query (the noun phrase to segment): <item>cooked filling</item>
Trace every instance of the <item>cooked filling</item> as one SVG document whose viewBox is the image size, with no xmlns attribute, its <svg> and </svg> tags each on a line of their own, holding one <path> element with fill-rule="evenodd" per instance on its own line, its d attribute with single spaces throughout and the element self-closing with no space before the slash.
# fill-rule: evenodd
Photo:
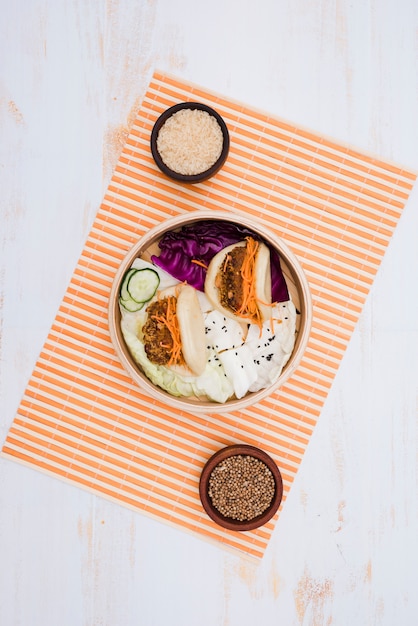
<svg viewBox="0 0 418 626">
<path fill-rule="evenodd" d="M 176 299 L 173 295 L 165 298 L 155 300 L 147 307 L 147 320 L 142 329 L 143 335 L 143 341 L 146 354 L 151 362 L 158 365 L 184 365 L 184 358 L 181 349 L 180 331 L 176 314 Z"/>
<path fill-rule="evenodd" d="M 226 257 L 222 267 L 216 278 L 216 286 L 219 291 L 220 301 L 222 306 L 236 313 L 240 310 L 243 301 L 244 293 L 244 285 L 241 274 L 241 268 L 246 255 L 246 247 L 235 247 Z"/>
</svg>

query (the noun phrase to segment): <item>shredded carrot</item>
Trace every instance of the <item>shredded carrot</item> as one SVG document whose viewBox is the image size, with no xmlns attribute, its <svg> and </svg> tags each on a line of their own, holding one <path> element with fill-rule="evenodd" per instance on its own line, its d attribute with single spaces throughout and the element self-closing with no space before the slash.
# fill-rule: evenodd
<svg viewBox="0 0 418 626">
<path fill-rule="evenodd" d="M 161 323 L 165 324 L 169 331 L 172 339 L 172 346 L 170 346 L 170 357 L 168 365 L 179 364 L 184 364 L 184 360 L 181 349 L 181 344 L 180 331 L 176 311 L 176 298 L 170 295 L 167 299 L 167 307 L 165 315 L 153 316 L 153 319 Z"/>
<path fill-rule="evenodd" d="M 246 252 L 241 268 L 241 273 L 243 289 L 243 300 L 237 314 L 241 316 L 249 319 L 261 327 L 262 325 L 261 313 L 257 304 L 255 273 L 255 261 L 259 243 L 251 237 L 247 237 Z"/>
<path fill-rule="evenodd" d="M 275 306 L 270 302 L 265 302 L 258 298 L 256 294 L 255 264 L 257 252 L 259 247 L 259 242 L 250 237 L 246 237 L 246 249 L 244 259 L 240 271 L 242 280 L 243 296 L 242 302 L 238 310 L 236 311 L 237 315 L 250 320 L 252 323 L 256 323 L 260 328 L 260 333 L 263 323 L 260 310 L 258 305 L 262 304 L 266 306 Z M 230 259 L 228 254 L 224 261 L 223 271 L 226 267 Z"/>
<path fill-rule="evenodd" d="M 192 259 L 191 262 L 202 267 L 202 268 L 207 269 L 208 267 L 204 262 L 197 259 Z"/>
<path fill-rule="evenodd" d="M 283 321 L 279 318 L 275 318 L 272 314 L 270 317 L 271 331 L 273 335 L 275 331 L 274 328 L 275 321 L 277 324 L 281 324 L 282 322 Z M 273 304 L 270 306 L 274 306 Z"/>
<path fill-rule="evenodd" d="M 228 264 L 230 262 L 231 258 L 232 257 L 228 254 L 226 254 L 225 257 L 222 268 L 222 271 L 225 272 Z"/>
<path fill-rule="evenodd" d="M 266 306 L 273 307 L 274 305 L 274 303 L 270 302 L 266 302 L 262 300 L 259 298 L 257 298 L 257 302 L 258 302 Z"/>
</svg>

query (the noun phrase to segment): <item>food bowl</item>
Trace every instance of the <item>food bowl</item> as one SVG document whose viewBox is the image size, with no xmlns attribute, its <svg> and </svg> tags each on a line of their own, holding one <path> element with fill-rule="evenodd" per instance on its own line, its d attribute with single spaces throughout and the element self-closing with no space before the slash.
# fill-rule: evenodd
<svg viewBox="0 0 418 626">
<path fill-rule="evenodd" d="M 283 484 L 281 474 L 274 460 L 264 451 L 254 446 L 237 444 L 225 447 L 214 454 L 207 462 L 202 471 L 199 484 L 199 493 L 203 508 L 211 519 L 219 525 L 229 530 L 242 531 L 249 531 L 264 525 L 274 516 L 280 505 L 283 493 Z"/>
<path fill-rule="evenodd" d="M 284 242 L 278 236 L 263 225 L 245 216 L 237 216 L 231 213 L 209 210 L 199 210 L 168 219 L 149 230 L 127 253 L 115 275 L 110 295 L 108 317 L 111 340 L 122 365 L 133 380 L 143 392 L 165 404 L 183 411 L 209 413 L 219 413 L 240 410 L 258 402 L 278 389 L 290 377 L 297 367 L 304 353 L 308 340 L 311 326 L 312 308 L 310 292 L 308 282 L 299 261 Z M 127 271 L 138 258 L 149 261 L 153 254 L 160 254 L 159 241 L 168 232 L 177 231 L 206 221 L 220 222 L 220 226 L 231 224 L 249 229 L 280 255 L 280 265 L 291 298 L 297 311 L 294 346 L 289 359 L 276 380 L 266 387 L 257 391 L 251 391 L 239 398 L 234 396 L 222 402 L 211 400 L 206 397 L 175 396 L 151 381 L 133 357 L 126 343 L 121 326 L 121 313 L 119 298 L 122 283 Z"/>
<path fill-rule="evenodd" d="M 217 173 L 224 163 L 228 155 L 230 142 L 228 129 L 222 117 L 212 108 L 202 103 L 196 102 L 182 102 L 171 107 L 162 113 L 155 123 L 151 134 L 150 145 L 152 154 L 156 164 L 164 174 L 178 182 L 185 183 L 197 183 L 205 181 Z"/>
</svg>

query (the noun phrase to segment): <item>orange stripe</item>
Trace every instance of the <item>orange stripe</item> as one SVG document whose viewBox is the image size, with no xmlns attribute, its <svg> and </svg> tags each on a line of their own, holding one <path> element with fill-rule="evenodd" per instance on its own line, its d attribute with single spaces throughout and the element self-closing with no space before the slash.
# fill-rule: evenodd
<svg viewBox="0 0 418 626">
<path fill-rule="evenodd" d="M 358 267 L 363 267 L 367 263 L 379 264 L 378 260 L 368 256 L 365 257 L 364 252 L 358 251 L 350 247 L 350 243 L 355 243 L 358 245 L 359 241 L 355 237 L 349 238 L 346 235 L 347 246 L 342 243 L 341 239 L 337 239 L 338 243 L 339 255 L 335 257 L 335 260 L 345 260 L 347 253 L 358 256 L 359 260 L 357 264 Z M 294 231 L 298 239 L 301 232 L 301 226 L 304 220 L 300 220 L 298 224 L 294 226 L 287 222 L 288 232 L 285 234 L 290 242 L 291 236 L 290 231 Z M 314 246 L 312 242 L 310 246 L 313 250 L 324 253 L 324 244 L 329 240 L 318 235 L 316 240 L 319 244 Z M 120 190 L 120 193 L 124 196 L 134 198 L 135 196 L 125 190 Z M 365 237 L 368 243 L 369 250 L 374 250 L 369 237 Z M 323 230 L 324 234 L 335 234 L 330 230 Z M 307 228 L 307 237 L 310 231 Z M 135 187 L 132 183 L 131 188 Z"/>
<path fill-rule="evenodd" d="M 108 276 L 112 281 L 115 274 L 114 269 L 110 269 L 102 263 L 93 263 L 82 257 L 80 257 L 76 270 L 80 272 L 83 270 L 80 268 L 84 268 L 88 271 L 96 271 L 102 273 L 103 276 Z"/>
<path fill-rule="evenodd" d="M 138 502 L 133 498 L 97 484 L 92 484 L 91 480 L 86 479 L 74 474 L 71 470 L 63 470 L 59 471 L 55 466 L 48 462 L 36 460 L 30 455 L 15 451 L 6 446 L 4 446 L 4 453 L 16 458 L 20 459 L 30 465 L 34 465 L 45 471 L 54 475 L 59 475 L 89 489 L 92 488 L 99 493 L 138 510 Z M 204 532 L 208 538 L 224 543 L 237 550 L 243 550 L 242 544 L 234 539 L 235 535 L 225 532 L 223 537 L 212 530 L 216 527 L 204 518 L 202 519 L 208 526 Z M 266 541 L 254 541 L 251 536 L 244 551 L 248 554 L 260 558 L 263 556 L 266 545 Z M 175 516 L 170 512 L 165 512 L 148 505 L 143 510 L 153 516 L 166 521 L 170 523 L 175 522 Z M 182 526 L 186 529 L 196 532 L 199 532 L 195 524 L 182 521 Z M 159 500 L 154 498 L 150 498 L 150 503 L 160 504 Z M 198 521 L 202 521 L 201 517 Z"/>
<path fill-rule="evenodd" d="M 197 475 L 201 468 L 201 464 L 190 454 L 190 449 L 183 454 L 177 451 L 176 459 L 169 457 L 165 454 L 168 447 L 152 439 L 147 439 L 145 430 L 141 430 L 141 448 L 138 455 L 142 462 L 150 466 L 158 466 L 163 463 L 179 472 L 184 472 L 185 462 L 192 467 L 194 475 Z M 17 417 L 14 424 L 29 428 L 36 429 L 36 424 L 41 424 L 48 428 L 53 428 L 57 431 L 72 437 L 76 436 L 80 426 L 79 422 L 64 415 L 58 421 L 55 419 L 47 420 L 48 413 L 41 416 L 37 415 L 35 420 L 28 422 Z M 138 441 L 136 437 L 133 441 L 126 441 L 126 432 L 119 428 L 114 431 L 123 437 L 120 441 L 120 445 L 134 453 L 138 454 Z M 90 428 L 89 433 L 92 438 L 83 435 L 83 442 L 91 441 L 93 446 L 97 444 L 97 438 L 102 438 L 104 434 L 102 428 Z M 119 453 L 119 448 L 112 447 L 111 443 L 118 443 L 118 437 L 112 437 L 109 444 L 106 445 L 106 449 L 117 454 Z M 141 451 L 146 446 L 146 457 Z M 153 464 L 146 460 L 152 458 Z M 148 434 L 154 432 L 148 429 Z"/>
<path fill-rule="evenodd" d="M 355 165 L 357 169 L 362 169 L 367 173 L 372 163 L 376 169 L 377 168 L 393 174 L 395 179 L 401 175 L 409 179 L 413 183 L 416 177 L 415 173 L 401 168 L 395 165 L 365 154 L 327 139 L 320 135 L 302 128 L 290 124 L 279 118 L 275 118 L 265 113 L 263 113 L 245 106 L 216 96 L 215 100 L 228 109 L 235 110 L 253 119 L 258 119 L 265 123 L 266 121 L 273 122 L 276 126 L 286 130 L 294 134 L 319 144 L 318 149 L 318 153 L 328 155 L 329 151 L 321 150 L 320 146 L 325 146 L 337 152 L 342 154 L 341 161 L 344 162 L 350 157 L 368 164 L 368 166 L 362 166 L 357 163 Z M 167 76 L 159 76 L 158 74 L 153 77 L 157 79 L 156 83 L 151 83 L 150 87 L 156 89 L 158 81 L 162 82 L 164 91 L 177 98 L 176 92 L 169 92 L 166 87 L 166 84 L 174 85 L 181 90 L 184 90 L 184 86 L 178 81 L 173 81 Z M 208 97 L 208 93 L 200 89 L 196 92 L 203 98 Z"/>
<path fill-rule="evenodd" d="M 95 324 L 95 320 L 93 317 L 89 323 L 84 319 L 84 324 L 78 322 L 78 317 L 76 312 L 74 312 L 74 318 L 66 317 L 58 313 L 56 317 L 56 321 L 51 330 L 59 334 L 67 334 L 70 336 L 78 336 L 70 330 L 73 329 L 77 329 L 81 332 L 86 332 L 103 342 L 103 343 L 97 344 L 98 349 L 106 349 L 105 343 L 106 343 L 114 350 L 110 340 L 108 332 L 100 332 L 102 329 L 106 331 L 103 323 L 99 323 Z M 79 338 L 83 339 L 81 334 Z"/>
<path fill-rule="evenodd" d="M 61 435 L 56 431 L 52 440 L 47 431 L 40 427 L 30 425 L 31 435 L 26 434 L 31 443 L 37 446 L 39 450 L 54 450 L 66 456 L 71 456 L 72 462 L 77 460 L 95 469 L 100 470 L 104 463 L 109 463 L 113 467 L 103 467 L 104 471 L 120 481 L 123 486 L 126 482 L 141 488 L 147 488 L 148 484 L 146 480 L 150 481 L 154 480 L 160 485 L 169 489 L 176 489 L 180 493 L 178 485 L 164 477 L 169 475 L 164 469 L 164 465 L 159 466 L 141 459 L 142 463 L 141 469 L 138 469 L 137 464 L 130 454 L 123 454 L 120 450 L 114 449 L 120 457 L 116 459 L 109 455 L 111 447 L 107 446 L 99 451 L 94 448 L 95 441 L 83 436 L 77 447 L 77 455 L 72 455 L 64 448 L 58 444 L 69 445 L 66 437 Z M 192 498 L 195 494 L 196 477 L 200 473 L 195 471 L 194 478 L 182 477 L 181 493 Z M 198 509 L 199 505 L 195 502 L 190 502 L 183 498 L 176 500 L 191 509 Z M 20 431 L 13 427 L 9 431 L 11 440 L 14 435 L 20 437 Z M 48 443 L 38 438 L 36 434 L 47 439 Z M 160 489 L 160 494 L 164 495 L 164 491 Z M 135 475 L 131 476 L 128 472 Z"/>
<path fill-rule="evenodd" d="M 59 384 L 62 391 L 55 391 L 56 397 L 61 398 L 65 400 L 71 397 L 74 402 L 87 409 L 91 406 L 91 402 L 95 402 L 97 398 L 95 390 L 88 391 L 83 389 L 77 389 L 75 398 L 72 396 L 73 390 L 73 381 L 66 383 L 62 380 L 59 380 Z M 125 411 L 127 406 L 136 407 L 137 403 L 128 397 L 125 399 L 118 394 L 107 392 L 108 398 L 112 398 L 115 401 L 105 400 L 101 400 L 109 409 L 113 409 L 116 415 L 120 414 L 121 400 L 125 400 L 123 405 Z M 193 425 L 188 424 L 188 434 L 181 435 L 187 439 L 195 440 L 191 433 L 195 433 L 200 438 L 204 436 L 206 432 L 206 419 L 194 415 Z M 38 387 L 40 391 L 44 390 L 48 393 L 48 383 L 52 385 L 56 384 L 56 374 L 49 376 L 45 374 L 38 378 L 35 371 L 32 378 L 34 378 L 33 385 Z M 164 420 L 175 423 L 178 418 L 170 418 L 169 414 L 164 414 Z M 95 417 L 89 417 L 91 423 L 96 423 Z M 152 418 L 151 416 L 146 419 L 148 424 L 152 423 Z M 86 399 L 86 402 L 82 404 L 80 400 L 80 396 Z M 132 411 L 132 417 L 136 417 L 136 412 Z M 109 414 L 111 420 L 114 414 Z M 118 422 L 123 424 L 123 418 Z M 43 395 L 42 400 L 47 401 Z M 97 423 L 102 424 L 99 419 Z M 171 425 L 168 429 L 171 431 Z M 222 427 L 219 427 L 222 433 Z M 228 432 L 226 428 L 224 432 Z"/>
<path fill-rule="evenodd" d="M 166 444 L 164 445 L 154 442 L 153 435 L 155 439 L 155 431 L 152 427 L 148 427 L 145 421 L 140 427 L 141 441 L 143 436 L 145 443 L 149 442 L 152 447 L 166 452 L 173 447 L 173 438 L 171 434 L 165 435 L 162 432 L 158 433 L 158 439 Z M 121 428 L 121 424 L 131 428 L 133 423 L 119 417 L 117 421 L 115 421 L 114 432 L 122 438 L 135 437 L 127 429 Z M 54 423 L 61 423 L 61 418 L 62 408 L 58 405 L 55 410 L 49 406 L 42 405 L 42 417 L 49 416 Z M 176 451 L 176 458 L 184 461 L 186 466 L 188 461 L 195 451 L 195 446 L 188 445 L 183 440 L 180 445 L 184 453 Z M 80 414 L 66 407 L 64 423 L 75 425 L 80 427 Z M 42 419 L 38 416 L 35 417 L 30 411 L 32 405 L 25 398 L 22 402 L 21 415 L 35 421 Z M 96 433 L 103 437 L 104 429 L 109 427 L 105 421 L 95 420 L 97 428 L 91 427 L 89 431 L 93 435 Z M 136 417 L 133 413 L 131 417 Z"/>
<path fill-rule="evenodd" d="M 288 158 L 282 162 L 288 164 L 287 168 L 282 165 L 276 165 L 277 172 L 274 178 L 272 176 L 271 183 L 272 189 L 276 187 L 278 177 L 282 172 L 294 178 L 298 178 L 303 181 L 313 186 L 328 192 L 332 194 L 332 198 L 340 196 L 355 203 L 359 202 L 360 196 L 349 191 L 347 187 L 339 188 L 335 188 L 326 182 L 312 178 L 306 175 L 306 179 L 300 172 L 300 163 Z M 262 184 L 262 177 L 267 175 L 264 168 L 271 166 L 274 153 L 263 158 L 259 157 L 255 161 L 255 168 L 252 162 L 248 161 L 246 166 L 255 174 L 251 177 L 247 172 L 243 174 L 244 180 L 250 180 L 258 185 Z M 377 210 L 382 209 L 382 205 L 372 201 L 369 197 L 384 201 L 385 211 L 394 217 L 399 213 L 399 211 L 391 210 L 385 206 L 389 204 L 401 209 L 405 203 L 395 201 L 390 197 L 386 197 L 380 194 L 365 194 L 363 190 L 361 198 L 362 205 Z M 244 166 L 247 159 L 247 153 L 241 149 L 236 148 L 230 159 L 230 163 L 237 166 Z M 319 190 L 315 194 L 312 188 L 304 185 L 298 188 L 305 196 L 314 195 L 318 197 L 328 198 L 328 194 L 320 194 Z M 244 159 L 244 163 L 234 159 L 234 155 L 239 155 Z M 320 178 L 320 172 L 314 170 L 312 173 L 316 173 Z M 240 147 L 245 145 L 240 141 Z M 285 184 L 289 184 L 288 178 Z M 283 188 L 279 192 L 284 193 Z M 251 150 L 250 145 L 247 150 Z M 342 180 L 339 185 L 343 185 Z"/>
<path fill-rule="evenodd" d="M 388 238 L 393 230 L 380 228 L 372 232 L 372 225 L 365 220 L 357 221 L 351 224 L 348 232 L 353 236 L 346 240 L 349 245 L 352 241 L 356 246 L 359 237 L 367 239 L 370 245 L 370 250 L 374 250 L 374 245 L 385 246 L 387 241 L 377 236 L 380 233 L 385 234 Z M 335 229 L 340 227 L 337 219 L 333 216 L 323 210 L 323 203 L 318 202 L 316 205 L 320 212 L 320 219 L 323 224 L 329 224 L 331 228 L 321 227 L 321 233 L 335 239 Z M 304 206 L 303 213 L 298 218 L 298 224 L 306 224 L 307 228 L 312 228 L 312 220 L 318 220 L 318 212 L 310 210 Z M 292 217 L 294 210 L 294 202 L 285 201 L 282 197 L 280 201 L 281 217 L 283 223 L 286 223 L 288 218 Z M 293 199 L 299 199 L 301 196 L 299 187 L 290 181 L 285 183 L 296 188 L 298 192 L 292 193 L 282 187 L 282 193 Z M 241 191 L 236 197 L 242 197 L 247 202 L 252 186 L 243 182 L 240 186 Z M 264 191 L 258 188 L 257 193 L 258 197 L 264 197 L 268 202 L 272 203 L 272 199 L 271 188 L 266 187 Z M 328 195 L 311 190 L 310 195 L 315 196 L 329 202 Z M 125 182 L 128 187 L 139 190 L 142 188 L 139 182 L 137 186 L 131 182 Z M 250 178 L 247 175 L 246 180 L 260 184 L 260 179 L 254 176 Z M 267 205 L 254 198 L 254 203 L 263 208 Z M 187 203 L 176 202 L 177 206 L 187 208 Z M 347 246 L 342 248 L 351 252 L 351 248 Z M 343 213 L 340 218 L 342 222 L 346 217 Z M 381 250 L 376 249 L 376 254 L 381 254 Z M 393 227 L 393 221 L 386 222 Z M 368 229 L 370 233 L 364 233 L 364 229 Z M 287 208 L 286 215 L 282 211 Z M 347 205 L 351 211 L 351 205 Z M 321 237 L 320 232 L 317 237 Z M 310 202 L 311 206 L 315 203 Z M 381 214 L 383 213 L 380 207 Z M 304 219 L 303 215 L 307 217 Z"/>
<path fill-rule="evenodd" d="M 124 474 L 115 470 L 110 473 L 116 477 L 113 479 L 103 474 L 100 475 L 100 481 L 105 483 L 117 491 L 123 487 L 123 491 L 137 496 L 141 496 L 141 492 L 138 488 L 146 488 L 147 485 L 145 481 Z M 78 454 L 74 454 L 71 458 L 71 465 L 86 476 L 91 477 L 91 486 L 94 485 L 97 474 L 95 464 Z M 186 508 L 189 516 L 194 517 L 192 510 L 200 512 L 202 506 L 197 503 L 189 503 L 185 498 L 181 497 L 181 491 L 177 490 L 175 505 L 173 510 Z M 53 460 L 58 463 L 63 463 L 62 459 L 51 453 L 54 452 L 66 456 L 66 451 L 58 446 L 51 444 L 47 451 L 45 450 L 44 458 Z M 166 492 L 157 486 L 155 486 L 152 493 L 157 495 L 148 495 L 147 498 L 150 502 L 161 504 L 161 497 L 165 498 Z M 36 453 L 38 450 L 29 444 L 22 444 L 11 437 L 8 437 L 8 442 L 18 446 L 27 451 Z M 93 469 L 76 465 L 77 460 Z M 121 483 L 115 478 L 121 478 Z"/>
<path fill-rule="evenodd" d="M 275 159 L 278 151 L 283 151 L 282 162 L 293 166 L 292 170 L 284 168 L 287 173 L 311 184 L 322 184 L 312 176 L 317 176 L 326 181 L 339 184 L 356 191 L 360 194 L 368 195 L 386 202 L 387 194 L 395 195 L 403 200 L 408 199 L 408 193 L 378 182 L 370 178 L 370 171 L 365 175 L 353 176 L 350 170 L 342 168 L 340 162 L 332 167 L 332 162 L 319 159 L 317 151 L 308 148 L 309 152 L 303 152 L 292 147 L 296 146 L 307 147 L 301 142 L 293 141 L 289 142 L 287 137 L 283 135 L 276 135 L 282 142 L 275 141 L 267 136 L 263 137 L 263 144 L 260 144 L 258 132 L 247 131 L 239 129 L 239 145 L 246 148 L 251 154 L 254 144 L 257 144 L 257 160 L 268 165 Z M 387 193 L 380 193 L 356 184 L 353 180 L 358 180 L 362 183 L 367 182 L 371 187 L 375 187 Z M 298 169 L 305 160 L 309 163 L 308 174 L 304 176 Z M 316 169 L 312 167 L 311 163 L 331 172 Z M 332 189 L 332 185 L 328 185 L 324 181 L 323 186 Z M 347 177 L 349 180 L 338 178 L 341 176 Z M 245 141 L 245 137 L 253 141 Z M 269 136 L 274 136 L 274 130 Z M 265 159 L 259 157 L 264 154 Z M 289 158 L 289 154 L 295 158 Z M 282 165 L 279 170 L 282 171 Z"/>
<path fill-rule="evenodd" d="M 83 341 L 85 340 L 82 334 L 73 333 L 73 330 L 77 330 L 81 333 L 86 331 L 89 335 L 89 343 L 92 336 L 103 341 L 101 344 L 92 342 L 92 346 L 96 346 L 101 349 L 114 352 L 114 348 L 110 341 L 109 333 L 99 331 L 103 329 L 106 330 L 103 323 L 95 324 L 95 318 L 86 319 L 84 316 L 80 319 L 77 313 L 74 313 L 75 318 L 64 317 L 58 312 L 53 329 L 60 333 L 74 337 L 79 337 Z M 95 329 L 93 331 L 91 327 Z"/>
<path fill-rule="evenodd" d="M 102 406 L 106 406 L 110 412 L 102 411 L 99 418 L 89 415 L 89 423 L 105 427 L 100 417 L 107 417 L 112 423 L 116 416 L 119 424 L 130 424 L 124 420 L 124 414 L 130 415 L 134 420 L 138 420 L 138 408 L 138 403 L 135 397 L 127 396 L 122 389 L 122 394 L 107 393 L 107 399 L 101 399 Z M 84 390 L 74 389 L 74 384 L 71 380 L 68 385 L 57 379 L 57 383 L 62 391 L 56 391 L 55 396 L 62 399 L 69 411 L 71 402 L 90 413 L 91 402 L 97 401 L 97 394 L 94 390 L 90 393 Z M 147 424 L 172 433 L 176 433 L 177 416 L 171 418 L 170 414 L 166 412 L 160 414 L 155 410 L 146 417 Z M 179 427 L 179 436 L 194 442 L 196 441 L 196 436 L 199 440 L 206 439 L 206 419 L 193 416 L 193 423 L 188 423 L 186 433 Z M 45 374 L 37 378 L 34 371 L 34 381 L 27 391 L 27 395 L 36 398 L 36 393 L 32 386 L 38 387 L 44 393 L 39 397 L 42 402 L 54 405 L 54 401 L 47 397 L 48 387 L 44 382 L 54 383 L 55 374 L 52 378 Z M 229 433 L 226 420 L 218 428 L 219 432 Z M 85 398 L 86 402 L 80 402 L 80 395 Z M 153 415 L 161 420 L 153 420 Z M 231 421 L 233 428 L 235 422 Z M 80 414 L 75 409 L 75 414 Z M 132 406 L 132 411 L 128 409 Z M 78 395 L 73 396 L 74 392 Z M 120 412 L 123 407 L 123 413 Z M 67 393 L 63 392 L 67 389 Z"/>
</svg>

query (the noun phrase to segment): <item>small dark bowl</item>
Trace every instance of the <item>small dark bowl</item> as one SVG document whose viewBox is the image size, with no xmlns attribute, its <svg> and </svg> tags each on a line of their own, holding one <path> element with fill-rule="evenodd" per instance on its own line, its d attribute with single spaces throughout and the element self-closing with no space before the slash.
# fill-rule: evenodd
<svg viewBox="0 0 418 626">
<path fill-rule="evenodd" d="M 228 155 L 230 143 L 229 134 L 227 127 L 222 117 L 212 108 L 202 103 L 194 102 L 183 102 L 169 108 L 163 113 L 160 116 L 155 123 L 151 134 L 150 145 L 152 154 L 155 161 L 160 170 L 169 177 L 179 182 L 186 183 L 198 183 L 206 180 L 216 174 L 223 165 Z M 192 175 L 187 175 L 176 172 L 169 168 L 162 159 L 157 147 L 157 140 L 159 131 L 170 116 L 183 109 L 200 110 L 207 112 L 216 119 L 222 131 L 223 137 L 223 146 L 221 154 L 217 161 L 208 169 L 203 172 Z"/>
<path fill-rule="evenodd" d="M 218 451 L 208 460 L 203 469 L 201 474 L 199 486 L 199 494 L 204 509 L 210 518 L 219 525 L 227 529 L 237 531 L 249 531 L 264 525 L 274 516 L 280 505 L 283 493 L 283 484 L 281 474 L 277 466 L 271 457 L 266 452 L 250 445 L 238 444 L 226 447 Z M 270 505 L 262 514 L 247 521 L 241 521 L 226 517 L 219 512 L 213 505 L 208 492 L 210 476 L 217 465 L 229 457 L 238 456 L 236 455 L 250 456 L 262 461 L 270 470 L 273 476 L 275 483 L 275 492 Z"/>
</svg>

